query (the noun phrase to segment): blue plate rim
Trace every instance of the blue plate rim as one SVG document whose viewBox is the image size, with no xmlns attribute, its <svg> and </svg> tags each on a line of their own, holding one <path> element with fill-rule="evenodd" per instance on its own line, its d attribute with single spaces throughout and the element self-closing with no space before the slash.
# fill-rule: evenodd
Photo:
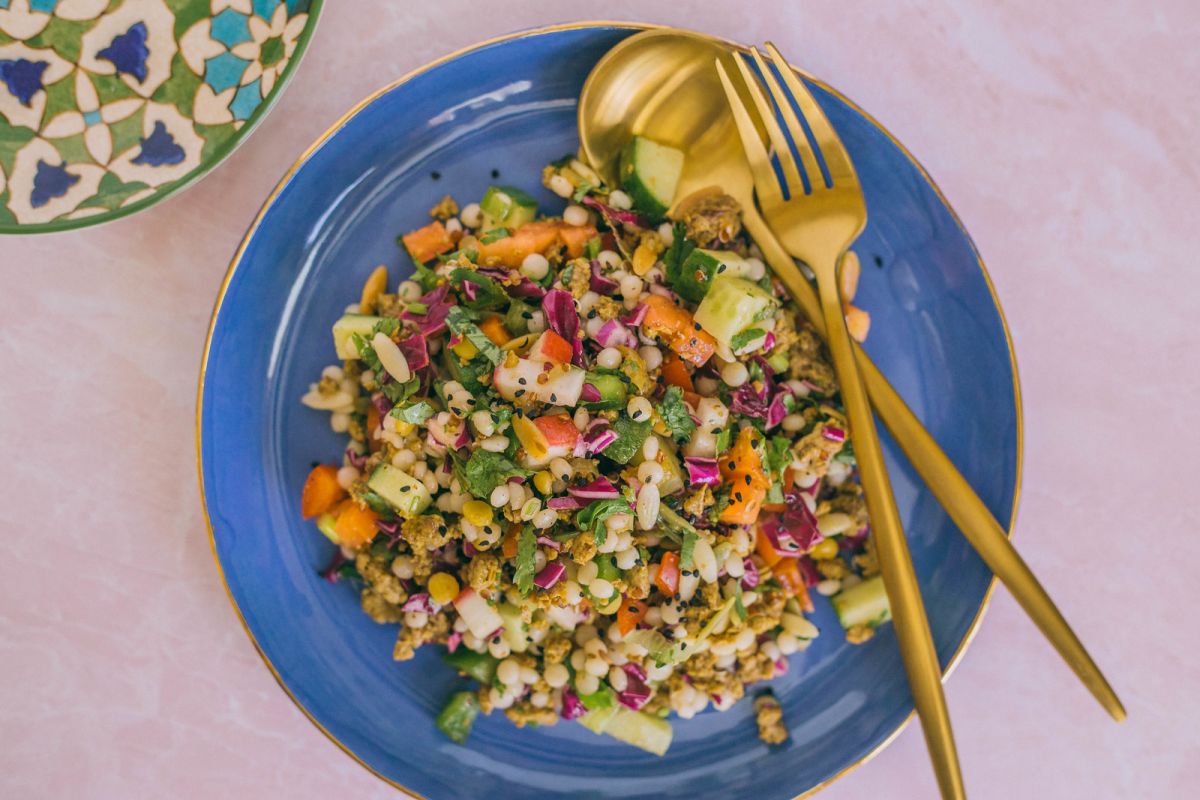
<svg viewBox="0 0 1200 800">
<path fill-rule="evenodd" d="M 205 338 L 198 378 L 195 419 L 196 461 L 201 507 L 217 572 L 228 599 L 248 639 L 282 691 L 301 712 L 332 743 L 376 778 L 420 800 L 429 799 L 374 769 L 320 723 L 288 687 L 250 629 L 228 583 L 219 555 L 205 488 L 202 439 L 205 379 L 216 325 L 225 295 L 249 242 L 274 201 L 309 158 L 355 116 L 380 97 L 431 70 L 474 51 L 491 45 L 554 32 L 595 28 L 627 29 L 633 32 L 674 29 L 686 33 L 713 38 L 734 49 L 749 53 L 747 46 L 721 37 L 668 25 L 622 20 L 586 20 L 527 28 L 485 39 L 458 49 L 423 64 L 375 90 L 353 106 L 325 130 L 295 160 L 268 195 L 240 241 L 218 289 Z M 1016 459 L 1012 504 L 1006 536 L 1011 539 L 1015 528 L 1023 478 L 1024 425 L 1021 386 L 1013 338 L 995 286 L 978 249 L 955 209 L 927 170 L 899 139 L 860 105 L 823 80 L 792 64 L 792 69 L 849 106 L 883 134 L 911 162 L 948 211 L 969 246 L 986 285 L 1003 331 L 1011 368 L 1016 426 Z M 888 747 L 916 716 L 914 709 L 877 745 L 854 762 L 796 796 L 793 800 L 807 799 L 864 764 Z M 974 618 L 947 665 L 942 678 L 944 683 L 957 667 L 977 634 L 999 580 L 993 574 Z"/>
</svg>

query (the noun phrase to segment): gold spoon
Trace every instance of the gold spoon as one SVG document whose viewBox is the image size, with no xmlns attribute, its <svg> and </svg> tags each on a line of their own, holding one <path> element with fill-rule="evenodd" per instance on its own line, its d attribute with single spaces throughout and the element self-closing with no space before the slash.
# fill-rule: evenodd
<svg viewBox="0 0 1200 800">
<path fill-rule="evenodd" d="M 700 190 L 716 186 L 741 204 L 745 227 L 809 321 L 824 336 L 823 314 L 815 291 L 756 210 L 752 176 L 713 60 L 733 58 L 732 44 L 692 32 L 662 28 L 637 33 L 616 45 L 595 65 L 580 95 L 578 121 L 583 156 L 606 182 L 616 186 L 620 151 L 634 134 L 685 150 L 687 158 L 675 197 L 681 200 Z M 985 504 L 862 349 L 855 346 L 857 362 L 873 406 L 919 474 L 964 535 L 1089 690 L 1114 719 L 1123 721 L 1126 711 L 1106 679 Z"/>
</svg>

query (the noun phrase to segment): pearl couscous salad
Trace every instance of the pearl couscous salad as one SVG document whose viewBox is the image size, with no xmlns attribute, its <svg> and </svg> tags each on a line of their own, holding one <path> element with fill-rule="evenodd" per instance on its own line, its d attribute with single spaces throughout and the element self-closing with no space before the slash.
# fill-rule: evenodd
<svg viewBox="0 0 1200 800">
<path fill-rule="evenodd" d="M 416 271 L 397 285 L 381 266 L 331 329 L 339 363 L 326 368 L 303 400 L 350 440 L 339 462 L 315 466 L 303 486 L 300 511 L 339 547 L 325 577 L 360 590 L 363 610 L 378 623 L 400 625 L 393 658 L 409 660 L 420 646 L 437 646 L 449 666 L 479 683 L 449 698 L 436 724 L 452 740 L 464 742 L 478 713 L 502 710 L 518 727 L 573 721 L 659 755 L 671 744 L 670 713 L 687 720 L 710 706 L 723 712 L 753 690 L 761 737 L 774 744 L 788 737 L 779 702 L 758 686 L 787 671 L 789 655 L 808 647 L 819 631 L 809 619 L 812 594 L 830 596 L 849 641 L 863 642 L 889 617 L 834 376 L 818 337 L 775 283 L 743 230 L 738 203 L 716 189 L 672 203 L 683 154 L 645 139 L 634 139 L 621 161 L 622 188 L 608 186 L 581 161 L 569 157 L 544 169 L 542 183 L 569 203 L 560 216 L 541 215 L 535 199 L 511 186 L 494 186 L 462 209 L 448 196 L 431 209 L 432 223 L 400 237 Z M 865 337 L 870 317 L 848 304 L 846 318 L 855 337 Z M 849 256 L 843 270 L 843 296 L 853 298 L 859 265 Z"/>
</svg>

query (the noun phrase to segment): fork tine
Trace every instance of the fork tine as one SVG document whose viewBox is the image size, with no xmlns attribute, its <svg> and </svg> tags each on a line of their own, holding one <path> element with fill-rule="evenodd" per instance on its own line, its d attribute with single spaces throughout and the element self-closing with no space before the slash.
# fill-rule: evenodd
<svg viewBox="0 0 1200 800">
<path fill-rule="evenodd" d="M 738 67 L 747 90 L 757 110 L 760 120 L 766 131 L 773 150 L 781 165 L 785 183 L 788 187 L 791 197 L 804 194 L 804 184 L 801 178 L 786 137 L 779 126 L 770 102 L 763 93 L 758 80 L 750 70 L 743 57 L 735 53 L 733 57 Z"/>
<path fill-rule="evenodd" d="M 729 104 L 742 144 L 753 174 L 755 187 L 761 201 L 782 202 L 782 194 L 778 178 L 770 163 L 770 158 L 756 125 L 721 61 L 718 57 L 715 65 Z"/>
<path fill-rule="evenodd" d="M 813 96 L 798 77 L 773 43 L 768 41 L 764 45 L 805 118 L 828 168 L 831 180 L 835 184 L 850 182 L 857 185 L 858 181 L 853 165 L 841 141 Z"/>
<path fill-rule="evenodd" d="M 784 120 L 809 180 L 809 184 L 814 192 L 823 186 L 824 180 L 819 166 L 813 153 L 803 127 L 797 117 L 786 92 L 783 91 L 774 74 L 756 47 L 751 47 L 750 52 L 760 72 L 768 92 L 777 108 L 782 112 Z"/>
</svg>

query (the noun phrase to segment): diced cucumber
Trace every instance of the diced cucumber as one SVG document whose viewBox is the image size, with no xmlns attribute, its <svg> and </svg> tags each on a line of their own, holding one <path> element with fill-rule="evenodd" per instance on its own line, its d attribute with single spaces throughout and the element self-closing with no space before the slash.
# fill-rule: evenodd
<svg viewBox="0 0 1200 800">
<path fill-rule="evenodd" d="M 745 259 L 733 252 L 702 249 L 698 248 L 692 250 L 683 262 L 667 276 L 674 290 L 688 300 L 697 304 L 703 300 L 718 275 L 726 275 L 732 277 L 741 277 L 749 273 L 749 264 Z"/>
<path fill-rule="evenodd" d="M 860 625 L 876 627 L 891 619 L 890 610 L 882 576 L 876 575 L 834 595 L 831 601 L 844 629 L 848 629 Z"/>
<path fill-rule="evenodd" d="M 664 216 L 672 204 L 684 161 L 684 152 L 636 135 L 622 153 L 619 170 L 622 187 L 632 200 L 635 209 L 657 220 Z"/>
<path fill-rule="evenodd" d="M 504 227 L 512 230 L 534 219 L 537 212 L 537 202 L 529 195 L 518 188 L 507 186 L 490 186 L 485 193 L 479 205 L 484 217 L 480 229 L 485 232 L 495 228 Z"/>
<path fill-rule="evenodd" d="M 496 610 L 503 621 L 503 637 L 513 652 L 525 652 L 528 647 L 528 639 L 522 619 L 520 609 L 508 603 L 501 603 L 496 606 Z"/>
<path fill-rule="evenodd" d="M 615 713 L 605 722 L 603 733 L 638 748 L 662 757 L 667 751 L 671 743 L 673 735 L 672 727 L 667 721 L 652 715 L 622 707 L 616 707 Z"/>
<path fill-rule="evenodd" d="M 383 319 L 377 316 L 356 314 L 345 314 L 332 326 L 332 332 L 337 355 L 340 359 L 347 360 L 359 358 L 359 354 L 352 340 L 352 335 L 357 334 L 370 341 L 375 325 Z"/>
<path fill-rule="evenodd" d="M 463 744 L 469 736 L 473 724 L 480 711 L 480 707 L 476 695 L 469 691 L 460 691 L 453 695 L 437 717 L 435 723 L 437 728 L 453 741 L 459 744 Z"/>
<path fill-rule="evenodd" d="M 600 401 L 582 402 L 583 407 L 592 410 L 612 410 L 626 408 L 627 392 L 626 384 L 616 374 L 589 371 L 585 379 L 585 383 L 594 386 L 600 394 Z"/>
<path fill-rule="evenodd" d="M 482 684 L 490 684 L 494 677 L 498 660 L 494 657 L 487 653 L 477 653 L 465 647 L 460 647 L 452 653 L 448 652 L 443 656 L 443 660 L 457 670 L 478 681 Z"/>
<path fill-rule="evenodd" d="M 778 303 L 777 299 L 757 285 L 745 279 L 722 274 L 713 281 L 707 294 L 695 312 L 694 319 L 708 333 L 724 346 L 730 347 L 734 336 L 772 314 Z"/>
<path fill-rule="evenodd" d="M 381 464 L 373 472 L 367 482 L 368 487 L 391 505 L 405 518 L 416 516 L 423 512 L 431 503 L 430 493 L 423 483 L 407 473 L 389 464 Z"/>
</svg>

